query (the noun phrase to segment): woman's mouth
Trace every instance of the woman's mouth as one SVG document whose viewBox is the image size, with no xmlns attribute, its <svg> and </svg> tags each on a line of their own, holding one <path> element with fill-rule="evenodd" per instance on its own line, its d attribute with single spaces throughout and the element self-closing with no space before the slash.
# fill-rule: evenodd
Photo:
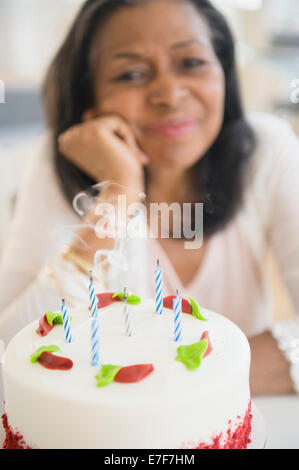
<svg viewBox="0 0 299 470">
<path fill-rule="evenodd" d="M 160 135 L 171 138 L 181 138 L 188 134 L 195 126 L 198 122 L 192 118 L 182 118 L 180 119 L 172 120 L 154 123 L 152 126 L 147 127 L 147 131 L 153 134 Z"/>
</svg>

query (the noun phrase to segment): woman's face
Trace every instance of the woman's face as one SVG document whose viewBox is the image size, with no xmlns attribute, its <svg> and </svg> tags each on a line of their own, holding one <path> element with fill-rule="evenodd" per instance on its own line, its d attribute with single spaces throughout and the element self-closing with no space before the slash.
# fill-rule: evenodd
<svg viewBox="0 0 299 470">
<path fill-rule="evenodd" d="M 107 114 L 117 114 L 129 122 L 140 148 L 150 157 L 150 165 L 163 167 L 189 168 L 205 153 L 215 140 L 222 126 L 224 109 L 224 91 L 225 87 L 223 70 L 215 54 L 211 41 L 209 28 L 204 19 L 192 3 L 173 0 L 153 0 L 144 4 L 128 8 L 124 8 L 114 13 L 102 28 L 96 39 L 94 56 L 95 66 L 96 115 Z"/>
</svg>

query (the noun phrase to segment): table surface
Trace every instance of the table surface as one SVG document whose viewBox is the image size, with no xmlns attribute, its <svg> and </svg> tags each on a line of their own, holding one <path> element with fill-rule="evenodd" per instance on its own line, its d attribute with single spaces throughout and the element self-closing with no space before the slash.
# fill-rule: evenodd
<svg viewBox="0 0 299 470">
<path fill-rule="evenodd" d="M 299 434 L 298 430 L 299 416 L 299 397 L 288 395 L 286 396 L 268 396 L 256 398 L 253 399 L 255 404 L 264 418 L 266 429 L 266 449 L 299 449 Z M 2 415 L 4 410 L 3 393 L 2 385 L 0 380 L 0 416 Z M 0 447 L 1 449 L 4 436 L 2 425 L 0 425 Z"/>
<path fill-rule="evenodd" d="M 253 400 L 255 404 L 261 413 L 264 419 L 266 428 L 266 449 L 299 449 L 299 434 L 298 430 L 299 416 L 299 397 L 294 395 L 282 395 L 280 396 L 273 396 L 255 397 Z"/>
</svg>

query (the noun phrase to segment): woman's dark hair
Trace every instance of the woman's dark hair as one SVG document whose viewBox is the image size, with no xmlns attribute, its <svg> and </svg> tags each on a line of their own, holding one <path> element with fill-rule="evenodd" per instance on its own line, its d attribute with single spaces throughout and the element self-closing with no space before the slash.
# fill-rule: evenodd
<svg viewBox="0 0 299 470">
<path fill-rule="evenodd" d="M 196 6 L 209 25 L 214 49 L 225 75 L 225 103 L 223 124 L 217 139 L 208 151 L 193 167 L 194 185 L 204 204 L 204 237 L 210 236 L 226 226 L 242 205 L 246 168 L 255 147 L 255 135 L 245 119 L 241 101 L 235 63 L 234 41 L 226 21 L 221 13 L 206 0 L 188 0 Z M 53 141 L 56 169 L 62 184 L 62 188 L 70 204 L 76 194 L 94 185 L 96 182 L 60 154 L 58 147 L 58 136 L 71 126 L 81 122 L 83 113 L 87 109 L 93 107 L 95 101 L 94 96 L 93 73 L 90 55 L 94 37 L 101 25 L 107 20 L 108 16 L 120 8 L 129 7 L 143 3 L 150 0 L 87 0 L 79 12 L 65 40 L 49 68 L 44 85 L 44 95 L 47 121 L 53 132 Z"/>
</svg>

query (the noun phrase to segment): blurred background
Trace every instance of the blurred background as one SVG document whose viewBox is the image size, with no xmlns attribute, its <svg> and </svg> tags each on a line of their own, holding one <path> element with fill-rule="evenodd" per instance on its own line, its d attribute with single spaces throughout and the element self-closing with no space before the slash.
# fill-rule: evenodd
<svg viewBox="0 0 299 470">
<path fill-rule="evenodd" d="M 0 179 L 0 255 L 13 213 L 18 187 L 28 161 L 33 152 L 38 138 L 45 130 L 40 95 L 40 87 L 48 64 L 64 37 L 75 15 L 84 0 L 0 0 Z M 299 136 L 299 0 L 214 0 L 214 4 L 222 10 L 230 23 L 236 39 L 240 80 L 246 109 L 273 113 L 287 119 Z M 276 298 L 275 314 L 277 318 L 294 314 L 293 308 L 279 277 L 279 273 L 273 256 L 269 252 L 269 262 Z"/>
</svg>

